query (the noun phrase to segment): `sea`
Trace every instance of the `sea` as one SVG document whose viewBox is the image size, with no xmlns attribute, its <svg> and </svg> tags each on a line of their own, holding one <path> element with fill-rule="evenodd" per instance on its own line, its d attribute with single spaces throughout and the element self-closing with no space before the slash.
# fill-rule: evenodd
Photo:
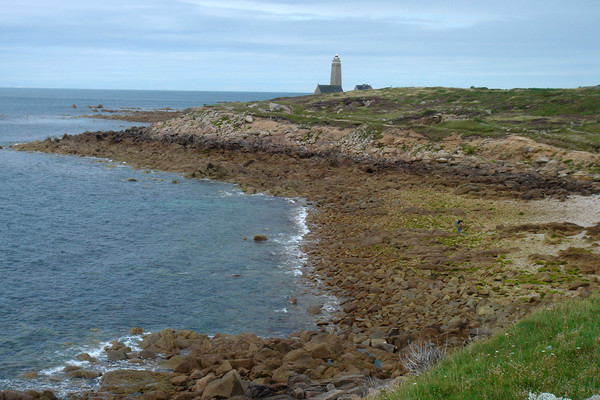
<svg viewBox="0 0 600 400">
<path fill-rule="evenodd" d="M 167 328 L 192 330 L 204 334 L 252 332 L 260 336 L 285 336 L 294 331 L 314 326 L 314 318 L 306 313 L 307 306 L 331 300 L 321 297 L 302 278 L 302 273 L 309 267 L 300 246 L 308 230 L 306 223 L 307 208 L 303 200 L 244 194 L 234 185 L 208 180 L 186 179 L 177 174 L 133 168 L 124 163 L 108 159 L 12 151 L 12 144 L 89 131 L 118 130 L 144 124 L 82 117 L 94 113 L 98 106 L 112 110 L 182 109 L 220 102 L 263 100 L 300 93 L 91 90 L 0 88 L 0 263 L 0 390 L 50 389 L 61 395 L 99 384 L 97 380 L 66 379 L 65 366 L 86 364 L 75 357 L 84 352 L 102 360 L 104 347 L 113 339 L 135 346 L 141 336 L 128 334 L 131 327 L 140 327 L 147 333 Z M 266 234 L 267 242 L 253 242 L 254 234 Z M 107 370 L 113 367 L 106 362 L 97 368 Z M 289 303 L 295 296 L 299 305 Z"/>
</svg>

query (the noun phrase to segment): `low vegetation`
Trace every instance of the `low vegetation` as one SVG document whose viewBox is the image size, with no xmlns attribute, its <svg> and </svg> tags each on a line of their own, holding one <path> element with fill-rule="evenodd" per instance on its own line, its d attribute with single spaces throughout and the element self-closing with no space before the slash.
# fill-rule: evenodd
<svg viewBox="0 0 600 400">
<path fill-rule="evenodd" d="M 250 105 L 252 114 L 289 120 L 296 123 L 308 125 L 319 124 L 345 127 L 367 125 L 368 129 L 376 132 L 388 127 L 394 127 L 413 130 L 435 141 L 440 140 L 458 131 L 465 137 L 473 136 L 486 137 L 504 137 L 511 134 L 517 134 L 529 137 L 538 141 L 566 148 L 590 151 L 600 151 L 600 86 L 588 88 L 568 89 L 503 89 L 471 88 L 467 89 L 434 87 L 428 88 L 392 88 L 276 99 L 257 103 L 228 103 L 227 107 L 232 107 L 239 111 L 248 111 Z M 272 101 L 285 107 L 273 112 L 269 106 Z"/>
<path fill-rule="evenodd" d="M 395 390 L 380 396 L 384 400 L 433 399 L 451 399 L 471 400 L 490 399 L 499 400 L 527 399 L 530 393 L 549 393 L 575 400 L 586 399 L 600 392 L 600 300 L 600 294 L 596 293 L 586 300 L 574 300 L 555 305 L 548 309 L 539 311 L 525 318 L 511 328 L 487 340 L 473 343 L 463 350 L 455 353 L 430 370 L 405 382 Z"/>
</svg>

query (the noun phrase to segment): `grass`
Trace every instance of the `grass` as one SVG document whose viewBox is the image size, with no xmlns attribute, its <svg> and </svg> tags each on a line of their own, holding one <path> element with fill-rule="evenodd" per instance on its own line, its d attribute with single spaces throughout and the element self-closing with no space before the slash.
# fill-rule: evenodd
<svg viewBox="0 0 600 400">
<path fill-rule="evenodd" d="M 382 395 L 381 399 L 390 400 L 427 399 L 468 400 L 492 399 L 497 400 L 527 399 L 529 393 L 550 393 L 575 400 L 586 399 L 600 392 L 600 293 L 596 293 L 584 300 L 573 300 L 555 305 L 549 309 L 539 311 L 525 318 L 508 330 L 499 333 L 487 340 L 476 342 L 448 357 L 431 370 L 404 383 L 394 391 Z"/>
<path fill-rule="evenodd" d="M 437 142 L 454 133 L 459 133 L 464 136 L 501 137 L 516 133 L 543 142 L 565 148 L 590 151 L 600 151 L 600 87 L 571 89 L 512 89 L 508 90 L 481 88 L 468 89 L 431 87 L 427 88 L 408 87 L 338 93 L 329 95 L 307 96 L 274 99 L 266 102 L 250 103 L 228 103 L 224 106 L 240 111 L 262 116 L 282 118 L 305 126 L 322 125 L 334 125 L 342 127 L 363 126 L 366 131 L 373 132 L 370 139 L 377 140 L 385 128 L 411 129 Z M 288 111 L 284 110 L 273 112 L 269 110 L 269 102 L 275 102 L 288 107 Z M 443 121 L 437 120 L 434 116 L 443 116 Z"/>
</svg>

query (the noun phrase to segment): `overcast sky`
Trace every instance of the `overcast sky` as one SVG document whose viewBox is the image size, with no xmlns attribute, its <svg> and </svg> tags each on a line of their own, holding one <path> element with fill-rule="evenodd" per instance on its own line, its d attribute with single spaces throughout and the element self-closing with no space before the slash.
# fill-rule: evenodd
<svg viewBox="0 0 600 400">
<path fill-rule="evenodd" d="M 328 84 L 332 57 L 338 53 L 342 63 L 343 88 L 350 91 L 357 84 L 368 83 L 377 88 L 391 86 L 484 86 L 498 88 L 531 87 L 574 87 L 600 84 L 600 0 L 594 0 L 453 0 L 369 0 L 0 0 L 0 86 L 134 89 L 219 90 L 313 92 L 317 83 Z"/>
</svg>

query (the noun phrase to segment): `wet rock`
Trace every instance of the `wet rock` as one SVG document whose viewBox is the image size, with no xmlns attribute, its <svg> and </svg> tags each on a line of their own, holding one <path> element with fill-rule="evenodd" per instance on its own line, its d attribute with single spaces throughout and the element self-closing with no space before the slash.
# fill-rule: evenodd
<svg viewBox="0 0 600 400">
<path fill-rule="evenodd" d="M 35 399 L 31 396 L 25 393 L 11 390 L 7 390 L 3 392 L 0 392 L 1 396 L 3 396 L 4 400 L 31 400 Z"/>
<path fill-rule="evenodd" d="M 163 330 L 158 332 L 150 334 L 144 338 L 140 344 L 141 349 L 148 349 L 157 353 L 169 353 L 173 352 L 178 348 L 175 341 L 176 337 L 174 331 L 170 330 Z"/>
<path fill-rule="evenodd" d="M 142 349 L 138 354 L 138 356 L 142 359 L 154 359 L 158 356 L 157 355 L 154 351 L 147 349 Z"/>
<path fill-rule="evenodd" d="M 78 369 L 78 370 L 71 371 L 67 373 L 68 377 L 74 379 L 94 379 L 102 375 L 101 372 L 93 370 L 82 369 Z"/>
<path fill-rule="evenodd" d="M 107 357 L 109 361 L 119 361 L 127 359 L 127 354 L 122 349 L 120 350 L 109 350 L 105 353 L 107 353 Z"/>
<path fill-rule="evenodd" d="M 266 235 L 262 234 L 256 234 L 258 235 L 254 235 L 253 240 L 257 242 L 266 241 L 267 239 Z"/>
<path fill-rule="evenodd" d="M 20 379 L 24 379 L 29 380 L 37 378 L 38 374 L 37 372 L 33 371 L 19 375 L 18 378 Z"/>
<path fill-rule="evenodd" d="M 96 362 L 97 360 L 93 357 L 87 353 L 81 353 L 77 355 L 76 356 L 75 358 L 80 361 L 86 361 L 92 363 Z"/>
<path fill-rule="evenodd" d="M 136 335 L 144 333 L 144 330 L 140 327 L 132 327 L 129 331 L 130 334 L 135 335 Z"/>
<path fill-rule="evenodd" d="M 41 393 L 40 400 L 58 400 L 58 399 L 52 391 L 46 390 Z"/>
<path fill-rule="evenodd" d="M 314 306 L 309 306 L 307 309 L 307 313 L 310 315 L 317 315 L 321 314 L 322 310 L 322 306 L 320 305 L 312 305 Z"/>
<path fill-rule="evenodd" d="M 110 392 L 116 394 L 130 394 L 138 392 L 143 392 L 153 390 L 161 390 L 168 393 L 172 393 L 174 389 L 170 382 L 172 375 L 168 373 L 156 372 L 140 370 L 129 370 L 125 369 L 121 370 L 109 371 L 102 376 L 101 381 L 100 392 Z"/>
</svg>

